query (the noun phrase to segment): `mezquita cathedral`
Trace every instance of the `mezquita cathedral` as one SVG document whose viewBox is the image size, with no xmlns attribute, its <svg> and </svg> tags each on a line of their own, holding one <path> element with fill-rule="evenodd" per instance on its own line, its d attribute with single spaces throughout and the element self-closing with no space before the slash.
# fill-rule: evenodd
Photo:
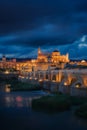
<svg viewBox="0 0 87 130">
<path fill-rule="evenodd" d="M 61 55 L 59 51 L 58 50 L 54 50 L 51 54 L 47 54 L 47 55 L 42 53 L 39 47 L 38 52 L 38 57 L 37 58 L 38 62 L 43 62 L 47 63 L 45 62 L 57 63 L 62 62 L 66 63 L 69 62 L 69 58 L 68 54 L 64 55 Z"/>
<path fill-rule="evenodd" d="M 5 56 L 3 56 L 1 61 L 0 62 L 0 68 L 13 68 L 20 71 L 24 71 L 29 72 L 33 70 L 46 70 L 50 67 L 48 66 L 58 68 L 64 68 L 65 64 L 69 62 L 69 56 L 68 54 L 64 55 L 61 55 L 59 51 L 58 50 L 54 50 L 52 53 L 46 54 L 45 52 L 45 54 L 40 50 L 42 49 L 38 48 L 38 52 L 37 57 L 36 59 L 26 60 L 28 61 L 23 61 L 19 62 L 21 61 L 16 61 L 16 59 L 8 60 L 7 60 Z"/>
</svg>

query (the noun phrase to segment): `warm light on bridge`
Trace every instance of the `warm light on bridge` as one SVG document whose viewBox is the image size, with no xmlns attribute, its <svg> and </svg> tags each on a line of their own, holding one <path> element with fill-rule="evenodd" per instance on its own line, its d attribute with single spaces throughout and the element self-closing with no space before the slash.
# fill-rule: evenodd
<svg viewBox="0 0 87 130">
<path fill-rule="evenodd" d="M 44 81 L 41 79 L 39 79 L 39 82 Z"/>
<path fill-rule="evenodd" d="M 52 80 L 52 82 L 57 82 L 54 80 Z"/>
<path fill-rule="evenodd" d="M 12 86 L 9 84 L 8 83 L 5 87 L 5 92 L 10 92 L 11 91 L 10 87 Z"/>
<path fill-rule="evenodd" d="M 77 83 L 75 87 L 78 88 L 81 86 L 78 84 Z"/>
<path fill-rule="evenodd" d="M 31 79 L 32 79 L 32 77 L 28 78 Z"/>
<path fill-rule="evenodd" d="M 9 71 L 5 71 L 5 74 L 9 74 Z"/>
<path fill-rule="evenodd" d="M 68 85 L 67 82 L 64 82 L 64 85 L 67 86 Z"/>
<path fill-rule="evenodd" d="M 19 76 L 19 78 L 24 78 L 24 76 Z"/>
</svg>

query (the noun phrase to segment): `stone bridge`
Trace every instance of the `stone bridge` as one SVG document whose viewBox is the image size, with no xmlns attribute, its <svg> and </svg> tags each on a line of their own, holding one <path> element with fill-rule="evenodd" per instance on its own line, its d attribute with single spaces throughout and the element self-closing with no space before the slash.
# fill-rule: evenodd
<svg viewBox="0 0 87 130">
<path fill-rule="evenodd" d="M 53 92 L 57 92 L 58 91 L 64 93 L 70 93 L 72 95 L 80 95 L 76 93 L 78 92 L 75 92 L 76 91 L 85 90 L 86 93 L 87 83 L 87 73 L 86 69 L 84 72 L 84 70 L 78 71 L 80 70 L 76 70 L 72 69 L 74 70 L 56 70 L 40 71 L 34 71 L 27 73 L 22 73 L 19 77 L 20 80 L 24 82 L 29 82 L 33 84 L 37 84 L 42 85 L 40 86 L 44 88 L 42 89 L 46 89 L 49 90 Z M 80 96 L 82 94 L 81 92 Z M 74 90 L 74 93 L 73 91 Z"/>
</svg>

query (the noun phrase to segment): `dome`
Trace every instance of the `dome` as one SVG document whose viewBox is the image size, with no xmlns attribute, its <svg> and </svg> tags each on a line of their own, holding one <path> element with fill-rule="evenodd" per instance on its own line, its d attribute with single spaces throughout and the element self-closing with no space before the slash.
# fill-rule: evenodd
<svg viewBox="0 0 87 130">
<path fill-rule="evenodd" d="M 53 52 L 60 52 L 58 50 L 54 50 Z"/>
</svg>

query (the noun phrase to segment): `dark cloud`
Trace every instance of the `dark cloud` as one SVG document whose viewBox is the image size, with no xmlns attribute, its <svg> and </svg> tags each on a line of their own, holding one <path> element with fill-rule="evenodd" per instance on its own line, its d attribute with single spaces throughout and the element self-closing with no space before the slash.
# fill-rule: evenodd
<svg viewBox="0 0 87 130">
<path fill-rule="evenodd" d="M 11 53 L 12 46 L 20 46 L 21 50 L 19 48 L 20 54 L 25 53 L 27 54 L 28 51 L 38 47 L 39 46 L 44 47 L 45 45 L 48 49 L 50 45 L 63 45 L 70 44 L 78 38 L 82 36 L 83 35 L 87 34 L 87 0 L 39 0 L 2 0 L 4 1 L 0 1 L 0 45 L 6 47 L 10 46 L 9 47 L 9 49 L 6 48 L 7 53 Z M 23 52 L 23 47 L 30 49 Z M 13 48 L 14 51 L 18 50 L 16 49 L 18 48 Z M 3 48 L 1 52 L 1 53 L 4 52 Z"/>
</svg>

